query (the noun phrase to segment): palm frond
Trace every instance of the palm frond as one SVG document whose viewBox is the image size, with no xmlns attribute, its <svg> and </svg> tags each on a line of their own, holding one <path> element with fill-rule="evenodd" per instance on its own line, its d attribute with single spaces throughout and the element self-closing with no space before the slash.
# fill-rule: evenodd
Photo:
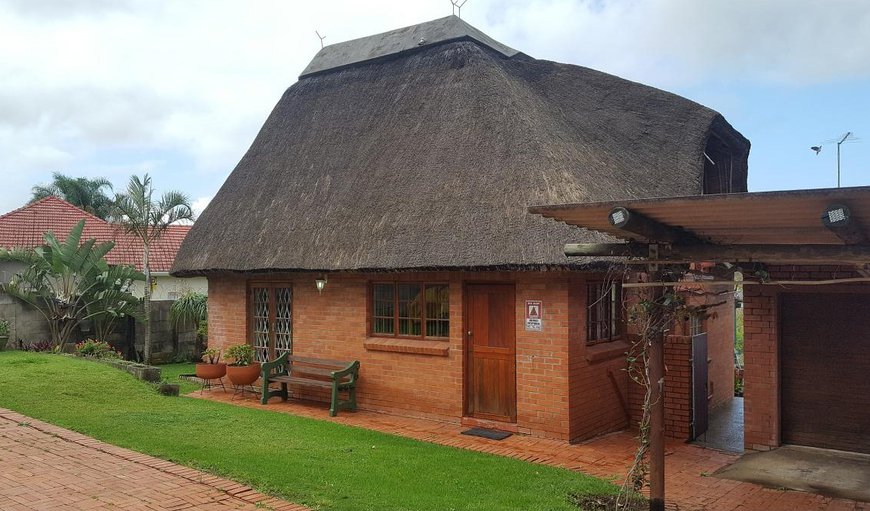
<svg viewBox="0 0 870 511">
<path fill-rule="evenodd" d="M 170 317 L 176 325 L 181 324 L 188 323 L 198 327 L 201 322 L 207 320 L 208 313 L 207 298 L 205 294 L 190 290 L 185 293 L 172 303 L 170 307 Z"/>
</svg>

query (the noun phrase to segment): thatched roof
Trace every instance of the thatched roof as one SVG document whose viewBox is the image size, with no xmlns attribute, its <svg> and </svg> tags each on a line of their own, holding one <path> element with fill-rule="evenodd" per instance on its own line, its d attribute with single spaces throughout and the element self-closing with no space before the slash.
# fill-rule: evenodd
<svg viewBox="0 0 870 511">
<path fill-rule="evenodd" d="M 334 66 L 303 77 L 286 91 L 251 146 L 193 228 L 177 256 L 173 271 L 180 276 L 218 271 L 375 270 L 455 268 L 530 267 L 576 264 L 561 253 L 563 243 L 605 239 L 601 236 L 527 213 L 529 205 L 701 194 L 705 143 L 712 132 L 742 151 L 743 165 L 750 144 L 714 111 L 679 96 L 587 68 L 534 59 L 519 53 L 509 56 L 474 37 L 452 37 L 395 53 L 347 63 L 333 60 Z"/>
</svg>

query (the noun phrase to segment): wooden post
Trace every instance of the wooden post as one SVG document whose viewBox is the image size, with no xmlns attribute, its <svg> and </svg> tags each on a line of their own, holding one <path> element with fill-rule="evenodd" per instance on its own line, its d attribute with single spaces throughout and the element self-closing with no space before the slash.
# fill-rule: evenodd
<svg viewBox="0 0 870 511">
<path fill-rule="evenodd" d="M 664 336 L 660 330 L 651 341 L 649 357 L 649 373 L 651 389 L 650 442 L 650 511 L 665 511 L 664 430 Z M 654 288 L 652 299 L 654 304 L 660 304 L 664 293 L 664 287 Z M 659 281 L 661 276 L 656 265 L 650 265 L 649 281 Z M 659 325 L 662 318 L 662 310 L 658 307 L 653 307 L 652 324 Z"/>
</svg>

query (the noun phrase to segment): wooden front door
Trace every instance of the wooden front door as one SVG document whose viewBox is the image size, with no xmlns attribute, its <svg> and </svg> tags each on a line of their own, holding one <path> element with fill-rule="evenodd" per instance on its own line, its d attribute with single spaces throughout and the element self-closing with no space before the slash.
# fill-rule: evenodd
<svg viewBox="0 0 870 511">
<path fill-rule="evenodd" d="M 516 342 L 515 293 L 513 285 L 497 284 L 475 284 L 466 286 L 466 326 L 465 330 L 466 346 L 466 413 L 472 417 L 512 422 L 516 422 Z"/>
</svg>

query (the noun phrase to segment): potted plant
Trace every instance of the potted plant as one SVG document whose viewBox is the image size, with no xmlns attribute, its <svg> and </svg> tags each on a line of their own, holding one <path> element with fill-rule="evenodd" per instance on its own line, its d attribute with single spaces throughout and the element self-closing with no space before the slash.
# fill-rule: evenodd
<svg viewBox="0 0 870 511">
<path fill-rule="evenodd" d="M 204 350 L 202 357 L 203 363 L 196 363 L 195 372 L 196 376 L 201 379 L 206 380 L 220 379 L 227 374 L 227 364 L 220 362 L 221 353 L 219 349 L 210 347 Z"/>
<path fill-rule="evenodd" d="M 251 385 L 259 378 L 261 370 L 261 366 L 259 362 L 254 362 L 254 350 L 252 346 L 247 344 L 238 344 L 230 347 L 226 349 L 225 354 L 226 358 L 234 361 L 227 366 L 227 375 L 232 383 L 237 386 Z"/>
<path fill-rule="evenodd" d="M 0 351 L 4 350 L 9 338 L 9 321 L 5 319 L 0 319 Z"/>
</svg>

